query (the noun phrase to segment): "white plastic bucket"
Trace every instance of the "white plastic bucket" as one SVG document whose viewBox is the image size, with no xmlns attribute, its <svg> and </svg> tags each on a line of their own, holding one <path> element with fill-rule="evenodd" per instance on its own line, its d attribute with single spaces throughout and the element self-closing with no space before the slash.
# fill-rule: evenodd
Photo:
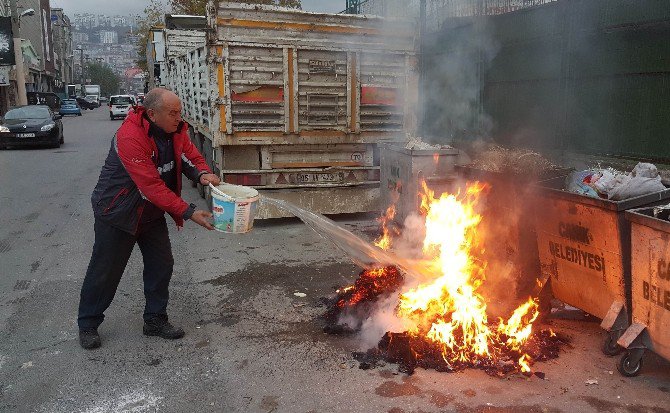
<svg viewBox="0 0 670 413">
<path fill-rule="evenodd" d="M 212 202 L 212 211 L 214 218 L 214 226 L 217 231 L 229 233 L 245 233 L 251 231 L 257 207 L 259 196 L 258 191 L 249 187 L 226 184 L 220 184 L 215 190 L 211 190 Z"/>
</svg>

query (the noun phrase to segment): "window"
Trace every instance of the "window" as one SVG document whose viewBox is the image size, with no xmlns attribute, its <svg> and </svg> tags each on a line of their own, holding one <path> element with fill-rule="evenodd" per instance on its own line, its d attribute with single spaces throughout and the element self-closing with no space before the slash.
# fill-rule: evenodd
<svg viewBox="0 0 670 413">
<path fill-rule="evenodd" d="M 111 98 L 111 104 L 114 105 L 128 105 L 132 104 L 132 102 L 131 97 L 127 96 L 116 96 Z"/>
<path fill-rule="evenodd" d="M 33 106 L 27 106 L 23 107 L 12 109 L 7 112 L 4 118 L 10 120 L 17 119 L 43 119 L 51 117 L 49 109 L 47 107 Z"/>
</svg>

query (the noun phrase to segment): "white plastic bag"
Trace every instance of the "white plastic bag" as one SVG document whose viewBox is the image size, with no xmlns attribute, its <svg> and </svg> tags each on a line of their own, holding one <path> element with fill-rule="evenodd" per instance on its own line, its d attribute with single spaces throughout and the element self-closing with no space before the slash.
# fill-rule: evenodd
<svg viewBox="0 0 670 413">
<path fill-rule="evenodd" d="M 614 188 L 618 184 L 620 184 L 620 180 L 621 175 L 615 175 L 612 171 L 608 170 L 604 170 L 600 172 L 600 177 L 593 184 L 594 189 L 601 194 L 609 194 Z"/>
<path fill-rule="evenodd" d="M 667 188 L 661 183 L 660 177 L 653 178 L 627 176 L 621 183 L 614 187 L 612 191 L 608 195 L 609 199 L 615 201 L 624 200 L 657 192 L 663 191 Z"/>
<path fill-rule="evenodd" d="M 657 167 L 653 164 L 649 163 L 645 163 L 639 162 L 634 168 L 632 172 L 632 176 L 635 177 L 651 178 L 655 178 L 659 177 L 659 173 Z"/>
</svg>

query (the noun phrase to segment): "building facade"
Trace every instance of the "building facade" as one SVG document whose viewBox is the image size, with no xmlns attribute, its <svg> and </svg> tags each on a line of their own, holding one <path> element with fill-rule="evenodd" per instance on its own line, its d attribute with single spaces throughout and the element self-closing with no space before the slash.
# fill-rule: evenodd
<svg viewBox="0 0 670 413">
<path fill-rule="evenodd" d="M 73 32 L 69 17 L 63 13 L 63 9 L 59 8 L 52 8 L 51 13 L 52 31 L 54 44 L 53 44 L 56 74 L 55 85 L 55 89 L 59 91 L 66 91 L 66 84 L 73 83 L 74 68 Z"/>
<path fill-rule="evenodd" d="M 51 25 L 51 11 L 49 0 L 24 0 L 20 3 L 19 12 L 31 8 L 35 10 L 34 15 L 28 15 L 21 17 L 20 38 L 29 40 L 40 59 L 40 65 L 39 70 L 30 69 L 29 75 L 26 79 L 26 86 L 28 91 L 54 91 L 56 76 L 56 65 L 54 55 L 52 26 Z"/>
<path fill-rule="evenodd" d="M 100 42 L 102 44 L 114 44 L 118 43 L 118 32 L 114 31 L 103 30 L 99 32 Z"/>
</svg>

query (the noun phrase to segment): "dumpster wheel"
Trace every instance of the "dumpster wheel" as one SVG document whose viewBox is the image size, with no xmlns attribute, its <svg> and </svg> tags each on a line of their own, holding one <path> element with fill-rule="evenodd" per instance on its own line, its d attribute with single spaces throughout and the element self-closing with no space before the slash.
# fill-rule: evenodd
<svg viewBox="0 0 670 413">
<path fill-rule="evenodd" d="M 617 344 L 618 337 L 610 332 L 607 332 L 606 336 L 601 349 L 603 353 L 608 356 L 615 356 L 619 354 L 623 351 L 623 348 Z"/>
<path fill-rule="evenodd" d="M 621 358 L 617 366 L 617 370 L 624 376 L 629 377 L 633 377 L 638 375 L 642 367 L 642 359 L 640 356 L 636 363 L 635 358 L 631 352 L 627 351 Z"/>
</svg>

